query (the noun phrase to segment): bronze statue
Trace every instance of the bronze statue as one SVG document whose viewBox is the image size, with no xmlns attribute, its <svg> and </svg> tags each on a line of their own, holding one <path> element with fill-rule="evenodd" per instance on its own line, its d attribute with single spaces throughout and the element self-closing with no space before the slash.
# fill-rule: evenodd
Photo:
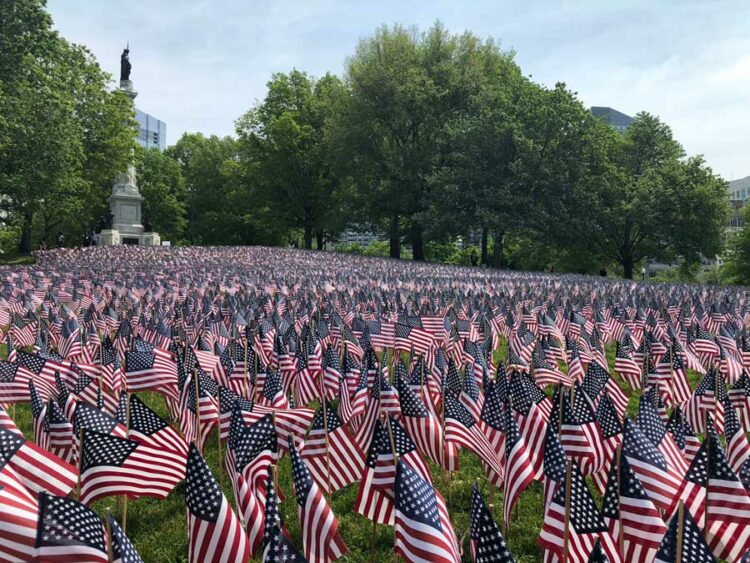
<svg viewBox="0 0 750 563">
<path fill-rule="evenodd" d="M 129 80 L 132 66 L 129 60 L 129 47 L 126 47 L 123 51 L 121 58 L 121 65 L 120 80 L 123 81 Z"/>
</svg>

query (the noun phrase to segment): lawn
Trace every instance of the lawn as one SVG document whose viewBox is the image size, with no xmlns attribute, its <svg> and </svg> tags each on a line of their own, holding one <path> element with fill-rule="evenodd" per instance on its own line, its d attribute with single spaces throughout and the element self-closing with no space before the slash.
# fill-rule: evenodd
<svg viewBox="0 0 750 563">
<path fill-rule="evenodd" d="M 184 500 L 184 483 L 180 483 L 165 501 L 144 498 L 127 503 L 127 533 L 146 562 L 171 563 L 187 561 L 188 544 Z M 340 532 L 350 550 L 342 561 L 362 562 L 369 561 L 385 562 L 393 560 L 393 529 L 385 526 L 374 527 L 372 522 L 353 511 L 359 483 L 355 483 L 331 495 L 329 501 L 340 523 Z M 502 493 L 497 490 L 490 490 L 478 458 L 470 452 L 462 451 L 460 455 L 460 470 L 452 475 L 442 474 L 436 466 L 431 466 L 433 481 L 446 499 L 456 532 L 463 544 L 465 561 L 469 561 L 468 537 L 471 488 L 478 479 L 486 501 L 494 504 L 494 513 L 499 524 L 502 517 Z M 513 513 L 506 540 L 517 562 L 541 561 L 542 554 L 536 542 L 543 520 L 543 492 L 540 483 L 533 483 L 523 494 Z M 301 548 L 301 538 L 293 492 L 289 457 L 285 456 L 279 463 L 279 483 L 287 498 L 281 505 L 283 518 L 297 546 Z M 220 464 L 216 436 L 214 432 L 206 445 L 205 456 L 215 475 L 222 483 L 224 491 L 231 503 L 232 494 L 228 479 Z M 29 406 L 19 404 L 10 412 L 25 435 L 31 435 L 32 424 Z M 167 410 L 162 396 L 151 393 L 140 393 L 139 397 L 164 418 L 168 418 Z M 109 498 L 93 504 L 96 511 L 103 515 L 108 507 L 120 521 L 122 512 L 122 504 L 119 499 Z M 634 416 L 637 405 L 637 396 L 614 375 L 630 398 L 627 414 Z M 610 346 L 606 349 L 610 370 L 613 374 L 614 346 Z M 690 384 L 694 387 L 699 376 L 690 372 Z M 496 355 L 505 354 L 498 349 Z"/>
</svg>

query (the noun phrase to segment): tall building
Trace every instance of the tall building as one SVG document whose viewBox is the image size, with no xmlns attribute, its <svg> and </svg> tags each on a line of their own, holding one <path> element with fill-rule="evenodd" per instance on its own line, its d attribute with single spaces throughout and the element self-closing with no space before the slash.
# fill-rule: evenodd
<svg viewBox="0 0 750 563">
<path fill-rule="evenodd" d="M 166 123 L 136 108 L 136 119 L 139 125 L 139 130 L 137 138 L 137 142 L 145 148 L 157 148 L 162 152 L 166 147 Z"/>
<path fill-rule="evenodd" d="M 729 196 L 731 200 L 736 201 L 744 202 L 750 199 L 750 176 L 728 182 L 728 186 Z"/>
<path fill-rule="evenodd" d="M 617 131 L 623 133 L 633 122 L 635 119 L 627 115 L 612 108 L 608 107 L 592 106 L 590 110 L 594 116 L 604 121 Z"/>
</svg>

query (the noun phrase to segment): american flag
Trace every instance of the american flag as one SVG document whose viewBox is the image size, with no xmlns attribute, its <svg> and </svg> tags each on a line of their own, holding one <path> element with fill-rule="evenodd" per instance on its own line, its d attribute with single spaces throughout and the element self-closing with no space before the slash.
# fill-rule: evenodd
<svg viewBox="0 0 750 563">
<path fill-rule="evenodd" d="M 4 407 L 0 404 L 0 428 L 8 430 L 22 436 L 23 434 L 9 415 Z"/>
<path fill-rule="evenodd" d="M 127 438 L 127 430 L 124 424 L 120 423 L 116 418 L 96 407 L 87 403 L 78 401 L 75 417 L 73 420 L 73 431 L 75 436 L 80 436 L 80 432 L 84 428 L 106 434 L 110 434 L 120 438 Z"/>
<path fill-rule="evenodd" d="M 402 421 L 407 432 L 417 446 L 420 452 L 431 461 L 446 469 L 446 456 L 443 449 L 444 443 L 443 429 L 439 420 L 429 412 L 421 400 L 402 378 L 398 378 L 397 383 L 400 399 Z"/>
<path fill-rule="evenodd" d="M 515 563 L 498 526 L 495 522 L 490 511 L 481 496 L 478 486 L 474 484 L 472 488 L 471 505 L 470 541 L 471 555 L 474 563 Z"/>
<path fill-rule="evenodd" d="M 393 485 L 396 473 L 396 456 L 407 461 L 426 480 L 430 480 L 430 470 L 419 454 L 415 445 L 395 418 L 390 418 L 388 422 L 376 421 L 365 464 L 364 474 L 362 476 L 354 509 L 374 522 L 389 525 L 393 525 Z M 393 447 L 390 441 L 391 432 L 393 436 Z M 390 433 L 388 427 L 390 423 Z"/>
<path fill-rule="evenodd" d="M 395 326 L 395 352 L 409 352 L 413 349 L 416 354 L 428 355 L 435 343 L 435 341 L 431 334 L 423 329 L 398 322 Z"/>
<path fill-rule="evenodd" d="M 31 374 L 27 371 L 19 369 L 19 365 L 15 362 L 6 362 L 0 361 L 0 402 L 7 404 L 19 402 L 30 402 L 29 383 L 32 379 Z"/>
<path fill-rule="evenodd" d="M 128 426 L 130 439 L 158 448 L 175 452 L 186 458 L 188 451 L 188 445 L 183 437 L 165 421 L 161 418 L 135 395 L 129 395 L 130 406 Z M 125 423 L 124 413 L 120 413 L 124 417 L 119 419 L 121 423 Z"/>
<path fill-rule="evenodd" d="M 125 366 L 126 390 L 130 392 L 153 390 L 166 395 L 176 400 L 178 399 L 177 385 L 178 379 L 178 369 L 169 352 L 156 348 L 151 352 L 127 351 L 125 355 Z"/>
<path fill-rule="evenodd" d="M 624 456 L 619 456 L 619 466 L 616 459 L 610 468 L 608 482 L 604 496 L 602 514 L 613 538 L 622 546 L 624 560 L 634 563 L 646 563 L 652 561 L 667 530 L 660 512 L 652 502 Z"/>
<path fill-rule="evenodd" d="M 53 454 L 70 463 L 76 463 L 78 459 L 78 452 L 76 447 L 77 439 L 74 434 L 72 425 L 56 402 L 50 399 L 47 405 L 45 425 L 49 441 L 49 449 Z"/>
<path fill-rule="evenodd" d="M 291 439 L 289 445 L 295 494 L 297 502 L 305 558 L 309 561 L 325 563 L 336 560 L 346 553 L 347 548 L 338 532 L 338 522 L 330 507 L 325 499 L 321 490 L 317 485 L 305 463 L 300 457 Z"/>
<path fill-rule="evenodd" d="M 241 421 L 242 415 L 240 411 L 235 410 L 235 415 L 240 421 L 232 425 L 230 444 L 227 454 L 226 462 L 228 471 L 232 479 L 233 492 L 240 516 L 245 523 L 251 554 L 255 555 L 261 547 L 263 528 L 263 516 L 266 497 L 267 476 L 276 461 L 277 443 L 276 431 L 271 414 L 266 414 L 248 427 Z"/>
<path fill-rule="evenodd" d="M 668 432 L 672 435 L 675 442 L 683 453 L 684 457 L 689 465 L 692 461 L 700 448 L 701 442 L 697 437 L 690 424 L 686 421 L 682 415 L 681 409 L 678 407 L 672 411 L 667 426 Z"/>
<path fill-rule="evenodd" d="M 143 496 L 164 499 L 185 476 L 184 458 L 175 452 L 160 449 L 128 439 L 112 436 L 83 428 L 81 449 L 82 453 L 80 501 L 88 505 L 100 498 L 116 495 L 125 495 L 133 499 Z"/>
<path fill-rule="evenodd" d="M 671 434 L 667 432 L 666 426 L 659 415 L 653 402 L 647 395 L 641 397 L 639 404 L 638 413 L 636 421 L 639 428 L 643 433 L 662 454 L 667 462 L 671 471 L 678 475 L 682 475 L 687 471 L 688 465 L 680 449 L 675 442 Z"/>
<path fill-rule="evenodd" d="M 716 561 L 704 539 L 702 532 L 688 511 L 679 510 L 670 520 L 667 531 L 662 540 L 658 551 L 654 559 L 654 563 L 676 563 L 680 562 L 701 563 L 715 563 Z"/>
<path fill-rule="evenodd" d="M 750 551 L 750 497 L 736 474 L 731 468 L 718 438 L 710 435 L 706 439 L 708 449 L 705 502 L 705 515 L 707 522 L 704 528 L 706 540 L 717 559 L 730 561 L 737 561 Z"/>
<path fill-rule="evenodd" d="M 614 370 L 629 384 L 632 389 L 640 389 L 642 386 L 642 372 L 638 363 L 633 359 L 630 348 L 621 343 L 618 343 L 616 352 Z"/>
<path fill-rule="evenodd" d="M 444 399 L 445 415 L 445 440 L 471 450 L 484 462 L 485 466 L 500 478 L 505 474 L 498 453 L 495 451 L 480 427 L 461 403 L 450 394 L 446 393 Z"/>
<path fill-rule="evenodd" d="M 300 455 L 307 465 L 319 486 L 327 493 L 332 493 L 358 480 L 361 476 L 364 466 L 365 456 L 341 421 L 330 403 L 326 400 L 317 411 L 308 435 L 303 446 L 300 450 Z"/>
<path fill-rule="evenodd" d="M 110 514 L 108 517 L 111 535 L 112 563 L 143 563 L 143 561 L 130 540 L 117 522 Z"/>
<path fill-rule="evenodd" d="M 622 442 L 623 427 L 612 403 L 606 394 L 605 394 L 599 403 L 596 413 L 596 418 L 602 433 L 604 456 L 604 463 L 601 471 L 594 474 L 593 478 L 599 492 L 603 494 L 606 486 L 607 470 L 612 464 L 616 450 Z"/>
<path fill-rule="evenodd" d="M 444 500 L 434 488 L 403 460 L 398 461 L 395 482 L 395 511 L 394 526 L 395 540 L 394 551 L 409 563 L 428 561 L 436 563 L 460 563 L 460 551 Z"/>
<path fill-rule="evenodd" d="M 587 485 L 576 464 L 569 461 L 566 479 L 559 484 L 552 500 L 547 507 L 543 526 L 537 543 L 546 551 L 569 563 L 587 563 L 597 541 L 601 541 L 603 550 L 609 559 L 614 562 L 621 560 L 620 554 L 592 497 Z M 565 493 L 569 486 L 570 494 Z"/>
<path fill-rule="evenodd" d="M 750 444 L 745 433 L 740 424 L 735 410 L 729 401 L 725 399 L 725 417 L 724 432 L 727 444 L 727 456 L 729 464 L 736 473 L 739 473 L 742 467 L 750 456 Z"/>
<path fill-rule="evenodd" d="M 506 424 L 504 499 L 503 516 L 507 526 L 510 521 L 512 508 L 528 485 L 534 480 L 535 472 L 527 449 L 509 405 L 506 408 Z"/>
<path fill-rule="evenodd" d="M 37 524 L 38 516 L 38 502 L 22 485 L 14 482 L 4 471 L 0 471 L 3 482 L 0 486 L 0 511 L 4 515 L 0 521 L 0 535 L 4 539 L 0 544 L 0 560 L 7 561 L 33 561 L 36 553 Z"/>
<path fill-rule="evenodd" d="M 50 562 L 70 562 L 75 561 L 95 563 L 107 563 L 109 559 L 107 549 L 107 537 L 99 515 L 89 508 L 73 499 L 52 495 L 42 492 L 39 496 L 39 510 L 36 549 L 36 554 L 39 561 Z"/>
<path fill-rule="evenodd" d="M 532 386 L 522 374 L 515 372 L 511 374 L 509 392 L 513 398 L 511 406 L 517 419 L 521 433 L 525 441 L 535 469 L 535 475 L 540 475 L 543 465 L 545 435 L 548 417 L 535 401 L 532 392 Z"/>
<path fill-rule="evenodd" d="M 185 498 L 187 509 L 189 548 L 188 560 L 192 563 L 218 562 L 227 563 L 245 563 L 250 555 L 249 543 L 241 524 L 197 448 L 192 443 L 188 453 L 186 468 L 186 487 Z"/>
<path fill-rule="evenodd" d="M 682 476 L 671 471 L 663 455 L 655 446 L 632 421 L 626 419 L 624 423 L 623 442 L 622 452 L 632 469 L 643 485 L 650 497 L 659 508 L 665 511 L 671 510 L 672 500 L 677 497 L 682 484 Z"/>
</svg>

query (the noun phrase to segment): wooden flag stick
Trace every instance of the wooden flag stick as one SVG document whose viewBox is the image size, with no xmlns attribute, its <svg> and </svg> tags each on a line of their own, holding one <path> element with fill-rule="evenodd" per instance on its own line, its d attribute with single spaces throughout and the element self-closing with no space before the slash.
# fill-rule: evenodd
<svg viewBox="0 0 750 563">
<path fill-rule="evenodd" d="M 78 472 L 77 495 L 77 500 L 80 500 L 81 496 L 82 473 L 83 469 L 83 438 L 84 428 L 82 425 L 79 431 L 78 467 Z"/>
<path fill-rule="evenodd" d="M 199 452 L 203 454 L 202 445 L 200 439 L 201 418 L 200 415 L 200 404 L 199 406 L 200 397 L 198 371 L 196 367 L 193 367 L 194 394 L 195 396 L 195 421 L 196 425 L 195 432 L 195 442 L 197 443 Z"/>
<path fill-rule="evenodd" d="M 111 562 L 113 561 L 113 555 L 112 534 L 110 521 L 111 515 L 111 511 L 109 507 L 106 507 L 105 514 L 105 526 L 107 538 L 107 545 L 108 561 Z"/>
<path fill-rule="evenodd" d="M 675 562 L 682 562 L 682 547 L 683 539 L 684 517 L 684 502 L 680 500 L 678 511 L 678 523 L 676 545 L 676 555 Z"/>
<path fill-rule="evenodd" d="M 252 398 L 249 393 L 248 366 L 248 356 L 249 342 L 246 342 L 244 349 L 244 363 L 243 385 L 245 398 L 250 399 Z"/>
<path fill-rule="evenodd" d="M 376 540 L 377 526 L 377 522 L 373 521 L 372 533 L 371 544 L 371 562 L 374 563 L 376 560 Z"/>
<path fill-rule="evenodd" d="M 620 506 L 621 492 L 621 464 L 622 446 L 621 444 L 617 446 L 615 459 L 617 474 L 617 484 L 616 482 L 617 490 L 618 516 L 619 525 L 618 528 L 618 542 L 620 553 L 625 553 L 624 548 L 624 532 L 622 524 L 622 514 Z"/>
<path fill-rule="evenodd" d="M 328 422 L 326 400 L 322 378 L 321 376 L 320 382 L 321 402 L 321 406 L 323 414 L 324 434 L 325 440 L 326 456 L 327 478 L 327 491 L 331 496 L 332 492 L 331 468 L 330 453 L 330 446 L 328 428 Z"/>
<path fill-rule="evenodd" d="M 127 519 L 128 499 L 128 495 L 122 495 L 122 503 L 121 526 L 124 534 L 126 533 L 127 527 Z M 130 398 L 126 392 L 126 415 L 125 419 L 126 427 L 126 437 L 130 438 L 129 437 L 130 425 Z"/>
<path fill-rule="evenodd" d="M 565 508 L 564 527 L 562 563 L 568 563 L 570 532 L 570 516 L 571 492 L 572 470 L 572 461 L 568 460 L 566 472 Z"/>
</svg>

